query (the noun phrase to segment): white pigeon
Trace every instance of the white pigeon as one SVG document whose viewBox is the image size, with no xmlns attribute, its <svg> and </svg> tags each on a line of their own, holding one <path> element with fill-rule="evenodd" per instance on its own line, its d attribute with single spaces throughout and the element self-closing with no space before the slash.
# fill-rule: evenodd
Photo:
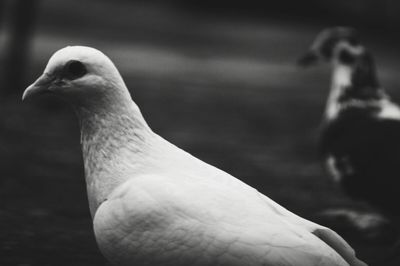
<svg viewBox="0 0 400 266">
<path fill-rule="evenodd" d="M 88 196 L 96 240 L 102 253 L 115 265 L 181 266 L 186 265 L 263 266 L 313 266 L 366 265 L 355 257 L 354 251 L 341 237 L 331 230 L 306 220 L 290 212 L 256 190 L 230 175 L 196 158 L 165 140 L 150 129 L 130 95 L 119 72 L 109 58 L 99 51 L 90 47 L 74 46 L 61 49 L 51 57 L 43 75 L 24 92 L 23 99 L 45 92 L 50 92 L 65 99 L 74 107 L 80 122 L 81 139 Z"/>
</svg>

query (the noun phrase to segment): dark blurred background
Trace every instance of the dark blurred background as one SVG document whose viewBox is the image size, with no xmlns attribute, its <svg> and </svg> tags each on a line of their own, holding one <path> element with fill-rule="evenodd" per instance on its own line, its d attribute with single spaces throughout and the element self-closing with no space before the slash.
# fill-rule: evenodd
<svg viewBox="0 0 400 266">
<path fill-rule="evenodd" d="M 21 95 L 25 87 L 41 74 L 50 56 L 57 50 L 68 45 L 86 45 L 96 47 L 109 55 L 122 73 L 135 101 L 139 105 L 152 128 L 158 133 L 187 151 L 243 180 L 294 212 L 312 220 L 317 212 L 336 206 L 362 207 L 359 203 L 348 198 L 329 179 L 319 163 L 316 153 L 316 137 L 329 86 L 330 73 L 327 66 L 305 71 L 295 65 L 296 60 L 307 48 L 314 36 L 323 28 L 338 25 L 352 26 L 358 29 L 364 41 L 376 57 L 382 83 L 395 100 L 400 99 L 399 50 L 400 2 L 392 0 L 380 1 L 376 0 L 244 1 L 127 1 L 86 0 L 74 1 L 48 0 L 1 0 L 0 5 L 0 178 L 0 265 L 108 265 L 96 248 L 88 209 L 79 140 L 78 124 L 71 109 L 56 98 L 46 97 L 34 102 L 21 102 Z M 391 246 L 384 241 L 368 241 L 351 237 L 351 233 L 341 232 L 356 249 L 360 257 L 372 265 L 400 265 L 400 257 L 388 259 Z"/>
</svg>

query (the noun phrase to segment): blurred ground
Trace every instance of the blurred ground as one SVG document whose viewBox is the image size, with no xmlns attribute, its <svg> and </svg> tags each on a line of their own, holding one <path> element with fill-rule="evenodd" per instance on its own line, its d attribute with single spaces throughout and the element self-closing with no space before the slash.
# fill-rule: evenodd
<svg viewBox="0 0 400 266">
<path fill-rule="evenodd" d="M 42 71 L 48 59 L 54 51 L 67 45 L 82 44 L 96 47 L 110 56 L 122 73 L 136 103 L 140 106 L 145 117 L 155 131 L 180 147 L 245 181 L 292 211 L 310 219 L 319 211 L 338 206 L 358 206 L 330 182 L 317 160 L 315 145 L 318 125 L 329 86 L 329 71 L 327 67 L 304 71 L 295 66 L 296 59 L 307 47 L 316 33 L 326 26 L 266 19 L 261 20 L 223 18 L 196 13 L 189 13 L 160 4 L 156 6 L 143 2 L 131 5 L 128 1 L 115 5 L 107 1 L 94 5 L 88 0 L 65 2 L 42 0 L 32 51 L 32 62 L 29 68 L 29 78 L 32 82 Z M 0 100 L 0 198 L 3 204 L 0 210 L 0 265 L 107 265 L 96 247 L 87 203 L 79 143 L 79 129 L 73 113 L 66 105 L 57 99 L 44 97 L 37 102 L 21 103 L 20 98 L 24 88 L 15 88 L 16 93 Z M 391 42 L 390 35 L 363 30 L 362 35 L 376 56 L 382 82 L 395 99 L 400 99 L 400 79 L 397 74 L 400 57 L 396 43 Z M 348 239 L 361 258 L 373 265 L 400 265 L 400 258 L 389 262 L 384 261 L 390 249 L 384 244 Z M 3 33 L 0 38 L 3 44 L 7 36 Z"/>
</svg>

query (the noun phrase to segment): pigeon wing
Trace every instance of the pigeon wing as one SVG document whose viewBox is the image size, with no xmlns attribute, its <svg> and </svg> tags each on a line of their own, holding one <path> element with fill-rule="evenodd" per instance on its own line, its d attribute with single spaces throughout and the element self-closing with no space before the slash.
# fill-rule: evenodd
<svg viewBox="0 0 400 266">
<path fill-rule="evenodd" d="M 221 178 L 204 179 L 186 175 L 178 176 L 153 175 L 139 177 L 129 180 L 113 192 L 108 199 L 99 208 L 94 218 L 95 235 L 101 250 L 108 257 L 114 259 L 114 263 L 120 265 L 142 264 L 161 265 L 228 265 L 232 266 L 247 265 L 295 266 L 330 265 L 365 265 L 357 262 L 353 251 L 342 239 L 332 232 L 305 220 L 291 213 L 239 180 L 225 177 Z"/>
</svg>

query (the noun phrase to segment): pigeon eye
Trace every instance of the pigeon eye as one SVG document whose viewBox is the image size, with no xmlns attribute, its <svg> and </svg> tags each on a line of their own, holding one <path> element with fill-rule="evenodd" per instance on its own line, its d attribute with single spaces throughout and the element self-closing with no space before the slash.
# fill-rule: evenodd
<svg viewBox="0 0 400 266">
<path fill-rule="evenodd" d="M 80 61 L 72 60 L 66 64 L 64 73 L 65 77 L 71 80 L 79 78 L 83 76 L 87 73 L 87 70 L 85 66 Z"/>
</svg>

